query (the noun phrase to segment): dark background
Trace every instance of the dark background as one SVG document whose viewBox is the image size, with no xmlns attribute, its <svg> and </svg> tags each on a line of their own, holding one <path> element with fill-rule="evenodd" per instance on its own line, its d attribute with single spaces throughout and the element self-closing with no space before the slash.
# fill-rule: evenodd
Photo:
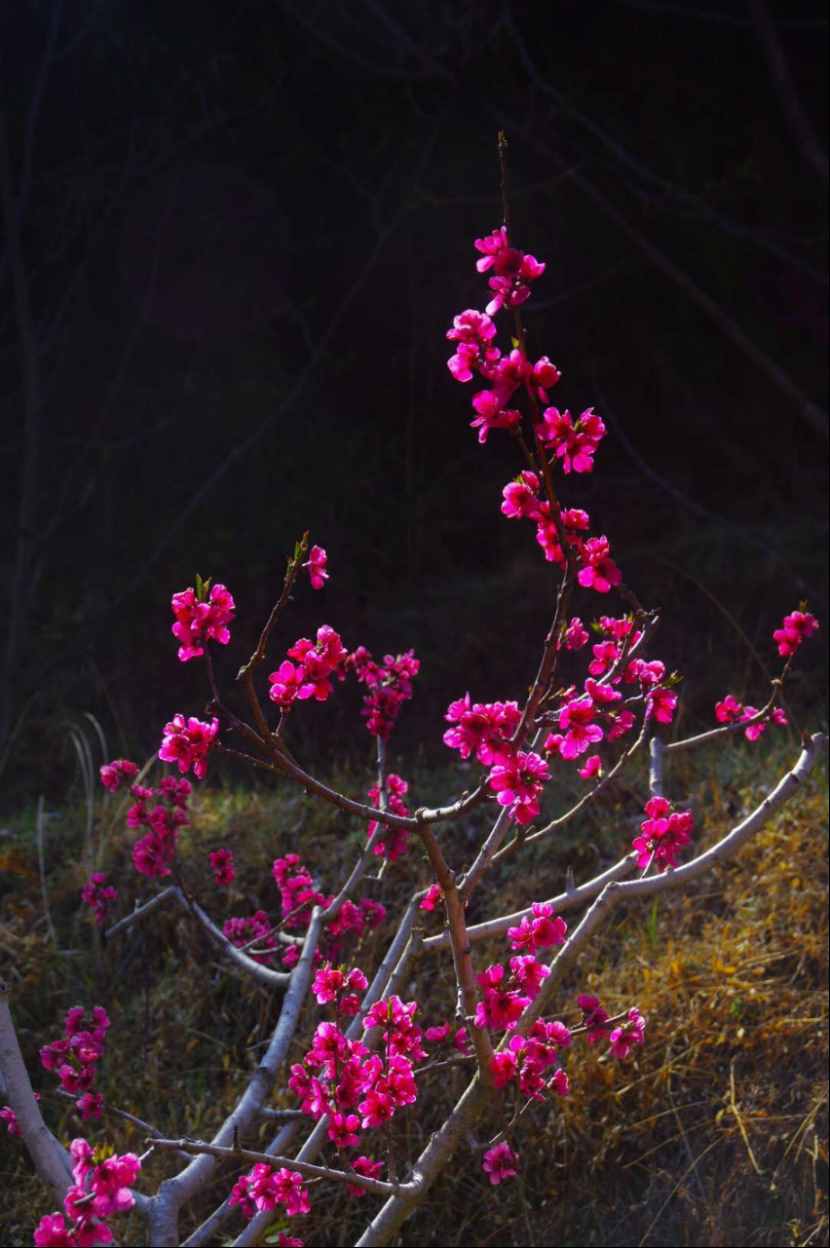
<svg viewBox="0 0 830 1248">
<path fill-rule="evenodd" d="M 481 449 L 469 427 L 471 387 L 456 386 L 446 368 L 451 316 L 488 300 L 471 241 L 501 223 L 495 134 L 507 130 L 515 243 L 548 263 L 525 314 L 532 354 L 548 354 L 565 372 L 552 401 L 579 411 L 592 403 L 610 426 L 593 476 L 566 479 L 566 502 L 587 508 L 643 602 L 667 609 L 656 652 L 687 676 L 683 715 L 709 724 L 715 694 L 763 700 L 770 630 L 804 598 L 826 619 L 826 131 L 824 7 L 803 1 L 526 3 L 308 0 L 214 5 L 22 0 L 0 16 L 0 182 L 3 226 L 0 370 L 3 404 L 1 731 L 5 805 L 37 791 L 63 792 L 75 766 L 65 725 L 96 715 L 114 752 L 146 756 L 173 711 L 200 712 L 206 697 L 197 664 L 177 663 L 168 599 L 200 574 L 227 583 L 239 605 L 231 652 L 217 657 L 228 680 L 249 651 L 280 585 L 286 556 L 304 528 L 329 551 L 332 580 L 321 595 L 302 587 L 273 654 L 324 621 L 380 654 L 414 646 L 425 662 L 418 695 L 402 724 L 401 744 L 439 750 L 445 703 L 468 688 L 479 699 L 520 696 L 534 669 L 555 588 L 530 529 L 500 517 L 501 488 L 519 468 L 511 440 L 497 434 Z M 311 756 L 365 751 L 354 689 L 330 704 L 303 708 L 293 740 Z M 808 711 L 822 705 L 823 645 L 812 645 L 792 695 Z M 621 605 L 586 593 L 576 608 L 586 617 Z"/>
</svg>

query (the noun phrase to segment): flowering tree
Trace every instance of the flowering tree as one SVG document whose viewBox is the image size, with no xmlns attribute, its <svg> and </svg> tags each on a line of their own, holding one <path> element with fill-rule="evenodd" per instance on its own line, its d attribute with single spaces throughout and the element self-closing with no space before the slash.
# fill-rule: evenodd
<svg viewBox="0 0 830 1248">
<path fill-rule="evenodd" d="M 234 1243 L 253 1244 L 276 1216 L 300 1220 L 312 1210 L 307 1179 L 342 1185 L 356 1198 L 378 1198 L 358 1244 L 383 1246 L 393 1239 L 474 1127 L 485 1132 L 481 1166 L 493 1186 L 512 1180 L 521 1164 L 514 1127 L 528 1105 L 570 1095 L 568 1064 L 579 1061 L 579 1045 L 605 1046 L 620 1063 L 646 1041 L 646 1022 L 634 1002 L 614 1017 L 592 993 L 562 999 L 562 980 L 618 903 L 685 886 L 742 846 L 807 774 L 826 738 L 803 736 L 801 755 L 758 807 L 715 844 L 696 850 L 693 814 L 667 795 L 665 769 L 671 754 L 738 731 L 754 742 L 772 725 L 786 724 L 783 685 L 800 645 L 820 627 L 804 603 L 772 635 L 783 664 L 762 707 L 742 705 L 728 692 L 715 706 L 715 727 L 692 738 L 667 740 L 678 702 L 677 677 L 650 651 L 657 620 L 624 582 L 607 535 L 592 533 L 591 516 L 570 496 L 582 475 L 593 471 L 606 426 L 590 406 L 576 416 L 550 402 L 561 369 L 529 349 L 521 311 L 546 265 L 514 245 L 506 194 L 503 225 L 474 242 L 491 296 L 484 309 L 459 312 L 446 336 L 454 346 L 448 369 L 458 383 L 476 382 L 470 423 L 481 443 L 506 433 L 520 459 L 517 475 L 503 488 L 502 515 L 528 524 L 557 582 L 556 604 L 527 697 L 484 704 L 466 693 L 448 706 L 444 744 L 480 769 L 478 784 L 438 806 L 410 809 L 408 780 L 387 769 L 387 745 L 420 670 L 412 650 L 378 660 L 361 644 L 351 651 L 329 624 L 275 654 L 274 640 L 303 574 L 316 592 L 329 580 L 326 551 L 303 535 L 288 562 L 281 594 L 238 678 L 247 713 L 235 711 L 216 683 L 210 646 L 230 644 L 236 605 L 228 587 L 200 580 L 171 598 L 179 661 L 202 663 L 211 693 L 205 719 L 176 712 L 164 727 L 157 759 L 170 769 L 155 782 L 132 761 L 118 758 L 100 769 L 105 789 L 130 791 L 127 815 L 135 872 L 163 885 L 143 905 L 108 926 L 118 890 L 103 871 L 90 876 L 81 898 L 111 940 L 164 905 L 179 905 L 242 973 L 272 989 L 280 1004 L 267 1049 L 233 1110 L 210 1140 L 148 1136 L 143 1155 L 99 1156 L 81 1135 L 66 1150 L 45 1124 L 17 1045 L 5 988 L 0 997 L 0 1058 L 9 1104 L 0 1111 L 10 1134 L 19 1134 L 61 1208 L 43 1218 L 33 1234 L 36 1245 L 93 1245 L 113 1242 L 119 1213 L 138 1206 L 153 1245 L 215 1244 L 234 1218 L 247 1220 Z M 297 850 L 275 859 L 271 869 L 282 909 L 278 919 L 263 910 L 217 924 L 183 878 L 176 841 L 189 816 L 190 774 L 202 782 L 217 751 L 287 779 L 367 824 L 367 843 L 343 880 L 315 881 Z M 493 866 L 571 821 L 623 770 L 647 758 L 649 795 L 637 833 L 612 867 L 548 900 L 527 895 L 524 909 L 468 926 L 468 902 Z M 377 741 L 377 773 L 364 799 L 337 791 L 309 772 L 290 749 L 291 725 L 305 701 L 327 702 L 347 678 L 362 686 L 364 727 Z M 70 1008 L 61 1035 L 42 1046 L 39 1059 L 84 1120 L 100 1118 L 106 1106 L 94 1083 L 111 1025 L 105 1009 Z M 416 1113 L 422 1072 L 447 1064 L 467 1065 L 469 1082 L 419 1156 L 390 1162 L 381 1129 L 400 1113 Z M 385 923 L 386 907 L 360 893 L 370 864 L 381 859 L 381 871 L 418 847 L 425 853 L 433 882 L 412 894 L 381 957 L 370 965 L 351 956 L 355 938 Z M 419 1000 L 401 997 L 417 950 L 452 960 L 458 1002 L 452 1019 L 422 1018 Z M 178 1216 L 227 1161 L 249 1166 L 214 1212 L 183 1241 Z M 288 1088 L 297 1106 L 262 1152 L 244 1146 L 277 1083 Z M 493 812 L 488 831 L 467 862 L 441 838 L 441 830 L 478 806 Z M 544 793 L 571 768 L 585 784 L 584 796 L 553 821 L 542 815 Z M 220 890 L 235 880 L 234 855 L 224 846 L 209 853 L 209 868 Z M 286 1065 L 309 1000 L 316 1013 L 301 1061 Z M 495 936 L 505 940 L 502 960 L 484 967 L 474 954 L 479 941 Z M 173 1178 L 154 1182 L 154 1159 L 163 1152 L 175 1152 L 183 1164 Z M 615 595 L 618 613 L 583 621 Z M 442 929 L 425 936 L 430 913 L 444 917 Z M 301 1244 L 303 1240 L 280 1232 L 279 1244 Z"/>
</svg>

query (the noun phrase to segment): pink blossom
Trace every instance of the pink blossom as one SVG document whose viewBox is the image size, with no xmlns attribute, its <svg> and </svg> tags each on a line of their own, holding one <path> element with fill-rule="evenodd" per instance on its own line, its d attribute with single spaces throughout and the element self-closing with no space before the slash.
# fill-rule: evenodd
<svg viewBox="0 0 830 1248">
<path fill-rule="evenodd" d="M 228 887 L 235 878 L 234 860 L 232 851 L 226 848 L 221 848 L 209 853 L 209 860 L 216 884 L 220 887 Z"/>
<path fill-rule="evenodd" d="M 549 400 L 547 391 L 555 386 L 560 380 L 562 375 L 558 367 L 551 362 L 547 356 L 542 356 L 534 363 L 532 371 L 532 380 L 533 388 L 540 403 L 547 404 Z"/>
<path fill-rule="evenodd" d="M 369 1156 L 361 1155 L 354 1159 L 351 1166 L 355 1173 L 367 1178 L 379 1178 L 383 1170 L 383 1161 L 373 1161 Z M 362 1197 L 368 1194 L 367 1189 L 356 1184 L 347 1184 L 346 1191 L 354 1197 Z"/>
<path fill-rule="evenodd" d="M 527 825 L 540 813 L 539 798 L 544 784 L 550 777 L 548 763 L 533 751 L 520 751 L 513 757 L 492 767 L 487 782 L 497 794 L 497 800 L 499 804 L 510 808 L 510 815 L 518 824 Z"/>
<path fill-rule="evenodd" d="M 429 911 L 433 911 L 443 898 L 443 892 L 440 885 L 436 883 L 429 886 L 419 905 L 419 909 Z"/>
<path fill-rule="evenodd" d="M 678 695 L 666 687 L 658 687 L 650 690 L 647 695 L 647 714 L 651 715 L 656 722 L 667 724 L 671 723 L 678 703 Z"/>
<path fill-rule="evenodd" d="M 497 1089 L 505 1087 L 516 1077 L 518 1066 L 516 1055 L 508 1049 L 494 1053 L 490 1058 L 489 1067 L 493 1085 Z"/>
<path fill-rule="evenodd" d="M 304 670 L 301 665 L 296 666 L 288 660 L 284 660 L 276 671 L 268 675 L 269 687 L 269 698 L 283 709 L 287 710 L 292 706 L 302 686 L 304 677 Z"/>
<path fill-rule="evenodd" d="M 772 636 L 778 647 L 779 656 L 786 657 L 793 655 L 803 642 L 820 628 L 819 621 L 813 614 L 799 610 L 791 613 L 784 617 L 781 627 L 773 632 Z"/>
<path fill-rule="evenodd" d="M 516 479 L 504 487 L 503 492 L 504 501 L 501 506 L 502 513 L 509 518 L 521 518 L 536 519 L 539 515 L 539 478 L 537 474 L 528 470 L 523 470 Z"/>
<path fill-rule="evenodd" d="M 86 1092 L 76 1100 L 75 1104 L 82 1120 L 97 1119 L 101 1119 L 105 1105 L 103 1096 L 99 1093 Z"/>
<path fill-rule="evenodd" d="M 516 409 L 506 408 L 505 403 L 510 400 L 503 390 L 496 388 L 477 392 L 473 397 L 472 402 L 476 415 L 470 426 L 478 430 L 478 441 L 482 444 L 486 444 L 490 430 L 513 428 L 521 422 L 521 413 Z"/>
<path fill-rule="evenodd" d="M 489 345 L 495 336 L 496 328 L 490 317 L 474 310 L 469 309 L 454 317 L 453 326 L 447 333 L 447 338 L 458 343 L 455 353 L 448 362 L 448 368 L 455 379 L 460 382 L 466 382 L 472 379 L 474 370 L 481 371 L 498 360 L 501 352 L 496 348 Z"/>
<path fill-rule="evenodd" d="M 578 770 L 578 775 L 585 780 L 590 780 L 602 775 L 602 761 L 600 755 L 595 754 L 588 757 L 583 767 Z"/>
<path fill-rule="evenodd" d="M 483 1160 L 483 1170 L 487 1174 L 492 1185 L 496 1185 L 517 1175 L 518 1158 L 505 1140 L 485 1152 Z"/>
<path fill-rule="evenodd" d="M 211 587 L 207 599 L 198 598 L 192 587 L 174 594 L 171 600 L 175 621 L 171 631 L 181 643 L 178 652 L 179 661 L 185 662 L 204 654 L 204 642 L 211 639 L 225 645 L 230 641 L 230 632 L 227 626 L 234 618 L 235 604 L 232 596 L 224 585 L 217 583 Z"/>
<path fill-rule="evenodd" d="M 529 952 L 550 946 L 563 944 L 567 933 L 567 925 L 561 917 L 556 915 L 553 907 L 550 903 L 534 902 L 531 907 L 531 915 L 524 915 L 518 926 L 509 928 L 506 935 L 513 950 L 525 950 Z"/>
<path fill-rule="evenodd" d="M 115 759 L 109 763 L 102 765 L 99 772 L 101 783 L 109 790 L 114 792 L 120 788 L 122 784 L 130 782 L 138 773 L 138 768 L 136 764 L 126 759 Z"/>
<path fill-rule="evenodd" d="M 115 887 L 107 883 L 107 873 L 95 872 L 81 890 L 81 900 L 92 909 L 96 925 L 100 927 L 105 924 L 109 909 L 116 900 L 118 895 Z"/>
<path fill-rule="evenodd" d="M 327 550 L 317 545 L 313 545 L 309 553 L 309 559 L 302 566 L 308 570 L 311 585 L 313 589 L 317 590 L 321 589 L 329 578 L 329 574 L 326 569 L 327 563 Z"/>
<path fill-rule="evenodd" d="M 591 697 L 586 695 L 565 704 L 559 712 L 559 727 L 564 736 L 559 748 L 561 756 L 566 759 L 575 759 L 586 751 L 590 745 L 602 740 L 605 734 L 602 728 L 593 722 L 596 712 L 596 707 Z"/>
<path fill-rule="evenodd" d="M 633 1048 L 644 1043 L 645 1020 L 637 1008 L 633 1007 L 628 1011 L 626 1020 L 622 1025 L 615 1028 L 610 1032 L 609 1039 L 610 1048 L 619 1060 L 626 1060 Z"/>
<path fill-rule="evenodd" d="M 605 535 L 600 537 L 587 539 L 580 553 L 581 567 L 577 576 L 580 585 L 586 588 L 592 588 L 599 593 L 608 593 L 612 587 L 620 585 L 622 581 L 622 574 L 610 556 L 610 545 Z"/>
<path fill-rule="evenodd" d="M 394 862 L 405 852 L 408 844 L 408 833 L 406 829 L 387 827 L 387 835 L 373 845 L 373 853 L 385 857 Z M 403 799 L 408 791 L 408 782 L 395 773 L 389 773 L 386 779 L 386 809 L 395 815 L 406 816 L 410 814 L 409 808 Z M 380 789 L 373 785 L 368 791 L 369 800 L 377 807 L 380 802 Z M 380 825 L 378 821 L 372 819 L 368 825 L 368 836 L 372 837 Z"/>
<path fill-rule="evenodd" d="M 203 779 L 207 771 L 207 755 L 219 731 L 219 720 L 214 716 L 209 723 L 201 721 L 194 717 L 185 718 L 182 714 L 176 714 L 170 722 L 165 725 L 162 743 L 159 753 L 160 760 L 177 764 L 180 772 L 185 774 L 192 767 L 197 779 Z"/>
<path fill-rule="evenodd" d="M 589 635 L 582 622 L 579 617 L 572 617 L 562 636 L 562 643 L 567 650 L 574 651 L 581 649 L 589 640 Z"/>
<path fill-rule="evenodd" d="M 34 1232 L 34 1243 L 37 1248 L 76 1248 L 78 1240 L 71 1226 L 67 1226 L 63 1214 L 57 1212 L 43 1216 Z"/>
<path fill-rule="evenodd" d="M 605 423 L 590 408 L 585 410 L 575 423 L 569 411 L 560 412 L 556 407 L 547 407 L 542 414 L 542 422 L 537 428 L 538 435 L 543 444 L 554 449 L 556 457 L 560 459 L 565 474 L 572 472 L 580 473 L 592 472 L 594 466 L 593 457 L 599 444 L 606 432 Z"/>
<path fill-rule="evenodd" d="M 676 866 L 680 851 L 690 842 L 693 825 L 692 811 L 675 812 L 666 798 L 654 797 L 646 803 L 645 813 L 650 817 L 641 823 L 640 835 L 634 838 L 632 846 L 638 853 L 637 866 L 646 870 L 652 861 L 665 869 Z"/>
<path fill-rule="evenodd" d="M 583 1024 L 586 1028 L 586 1040 L 589 1046 L 595 1045 L 607 1035 L 606 1023 L 609 1017 L 608 1013 L 596 996 L 589 994 L 580 994 L 576 1000 L 583 1013 Z"/>
<path fill-rule="evenodd" d="M 743 708 L 742 704 L 731 694 L 727 694 L 725 698 L 715 704 L 715 716 L 718 722 L 723 724 L 727 724 L 735 722 L 740 719 Z"/>
<path fill-rule="evenodd" d="M 590 663 L 588 669 L 591 676 L 598 677 L 606 673 L 620 657 L 620 648 L 612 641 L 605 641 L 592 646 L 593 659 Z"/>
<path fill-rule="evenodd" d="M 451 748 L 457 749 L 464 760 L 474 753 L 479 761 L 488 766 L 500 761 L 507 761 L 512 755 L 510 740 L 520 721 L 521 714 L 515 701 L 484 704 L 472 703 L 468 692 L 463 698 L 451 703 L 445 715 L 447 721 L 458 726 L 445 731 L 443 738 L 444 743 Z"/>
</svg>

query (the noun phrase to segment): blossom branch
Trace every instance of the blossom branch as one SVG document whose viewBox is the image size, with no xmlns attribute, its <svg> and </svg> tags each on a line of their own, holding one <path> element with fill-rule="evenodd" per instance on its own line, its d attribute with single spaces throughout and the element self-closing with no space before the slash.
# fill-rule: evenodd
<svg viewBox="0 0 830 1248">
<path fill-rule="evenodd" d="M 193 1156 L 207 1156 L 222 1160 L 241 1160 L 267 1164 L 293 1170 L 307 1178 L 319 1180 L 323 1179 L 360 1186 L 377 1195 L 398 1194 L 406 1190 L 406 1186 L 377 1180 L 352 1172 L 337 1170 L 269 1153 L 234 1147 L 223 1147 L 184 1137 L 180 1139 L 160 1139 L 150 1135 L 145 1141 L 152 1150 L 184 1152 Z"/>
</svg>

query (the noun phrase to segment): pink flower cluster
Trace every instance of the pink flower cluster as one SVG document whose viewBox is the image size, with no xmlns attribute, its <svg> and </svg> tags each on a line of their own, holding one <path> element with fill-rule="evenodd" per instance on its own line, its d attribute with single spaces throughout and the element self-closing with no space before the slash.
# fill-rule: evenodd
<svg viewBox="0 0 830 1248">
<path fill-rule="evenodd" d="M 186 773 L 192 768 L 197 779 L 204 779 L 207 772 L 207 756 L 219 732 L 219 720 L 214 716 L 209 723 L 194 717 L 186 718 L 178 712 L 165 726 L 162 742 L 158 756 L 161 761 L 177 764 L 181 773 Z"/>
<path fill-rule="evenodd" d="M 323 1004 L 333 1003 L 338 1016 L 353 1017 L 360 1008 L 360 993 L 364 992 L 368 986 L 368 981 L 361 969 L 355 968 L 348 970 L 326 963 L 323 968 L 316 973 L 312 985 L 312 990 L 318 1003 Z"/>
<path fill-rule="evenodd" d="M 777 643 L 779 655 L 783 657 L 789 657 L 795 653 L 802 643 L 820 628 L 819 620 L 809 612 L 799 610 L 790 613 L 784 617 L 781 627 L 773 632 L 773 639 Z"/>
<path fill-rule="evenodd" d="M 104 765 L 99 770 L 101 782 L 105 788 L 112 792 L 117 791 L 124 784 L 131 783 L 138 773 L 138 768 L 136 764 L 127 759 L 116 759 Z"/>
<path fill-rule="evenodd" d="M 485 1152 L 483 1159 L 482 1167 L 492 1185 L 497 1185 L 506 1180 L 517 1176 L 518 1158 L 506 1141 L 502 1141 Z"/>
<path fill-rule="evenodd" d="M 117 889 L 112 885 L 108 883 L 108 874 L 100 872 L 92 874 L 81 890 L 81 901 L 91 908 L 97 926 L 102 927 L 106 922 L 109 909 L 115 902 L 118 896 Z"/>
<path fill-rule="evenodd" d="M 425 1057 L 421 1029 L 414 1022 L 416 1002 L 403 1003 L 396 995 L 375 1004 L 366 1014 L 366 1027 L 383 1029 L 383 1056 L 370 1051 L 362 1042 L 349 1040 L 334 1023 L 324 1022 L 317 1026 L 311 1047 L 302 1062 L 292 1065 L 289 1085 L 299 1098 L 301 1110 L 316 1119 L 329 1115 L 328 1137 L 338 1149 L 358 1148 L 359 1132 L 380 1126 L 391 1119 L 398 1110 L 416 1101 L 417 1093 L 413 1070 L 413 1062 Z"/>
<path fill-rule="evenodd" d="M 558 509 L 554 514 L 550 502 L 540 496 L 541 483 L 538 474 L 531 470 L 523 470 L 518 477 L 504 487 L 501 511 L 509 519 L 528 519 L 536 524 L 536 540 L 547 560 L 565 568 L 567 560 L 562 544 L 562 538 L 576 561 L 578 584 L 601 593 L 607 593 L 622 582 L 622 574 L 611 557 L 610 544 L 606 536 L 594 537 L 586 536 L 591 524 L 589 513 L 579 508 Z M 574 470 L 587 471 L 585 467 L 575 468 L 592 462 L 585 451 L 580 456 L 571 444 L 574 459 L 566 448 L 563 452 L 563 462 L 574 466 Z M 577 426 L 589 418 L 602 424 L 593 413 L 584 413 Z M 569 445 L 556 443 L 558 450 Z"/>
<path fill-rule="evenodd" d="M 300 638 L 287 652 L 289 657 L 280 664 L 279 668 L 268 676 L 270 685 L 269 698 L 284 711 L 289 710 L 297 699 L 302 701 L 313 698 L 317 701 L 326 701 L 333 691 L 332 680 L 333 675 L 342 681 L 346 673 L 347 652 L 338 633 L 328 625 L 322 625 L 317 631 L 316 643 L 307 638 Z"/>
<path fill-rule="evenodd" d="M 718 722 L 725 725 L 753 720 L 759 713 L 759 709 L 749 705 L 741 704 L 733 695 L 727 694 L 724 699 L 715 704 L 715 716 Z M 745 737 L 751 741 L 756 741 L 765 731 L 768 722 L 781 726 L 787 725 L 788 721 L 786 714 L 780 707 L 774 707 L 767 716 L 752 723 L 748 723 L 744 731 Z"/>
<path fill-rule="evenodd" d="M 518 926 L 508 928 L 507 937 L 512 949 L 526 953 L 532 953 L 540 949 L 563 944 L 567 933 L 567 924 L 560 916 L 556 915 L 552 903 L 534 902 L 531 907 L 531 914 L 523 916 Z"/>
<path fill-rule="evenodd" d="M 404 703 L 413 697 L 412 682 L 420 669 L 420 663 L 412 649 L 396 656 L 386 655 L 379 665 L 365 647 L 361 646 L 349 655 L 348 662 L 358 681 L 367 687 L 361 713 L 371 734 L 387 740 L 391 734 Z"/>
<path fill-rule="evenodd" d="M 73 1163 L 72 1172 L 75 1183 L 69 1189 L 64 1200 L 64 1208 L 68 1223 L 63 1214 L 56 1212 L 43 1217 L 34 1232 L 35 1248 L 93 1248 L 97 1245 L 107 1245 L 113 1241 L 113 1233 L 105 1219 L 130 1210 L 136 1203 L 130 1188 L 135 1182 L 141 1169 L 141 1160 L 134 1154 L 115 1155 L 95 1165 L 93 1151 L 86 1140 L 78 1138 L 72 1141 L 69 1151 Z"/>
<path fill-rule="evenodd" d="M 251 1219 L 258 1212 L 271 1211 L 281 1206 L 289 1217 L 310 1213 L 310 1204 L 307 1190 L 302 1177 L 298 1172 L 283 1168 L 275 1170 L 266 1163 L 257 1163 L 248 1174 L 240 1177 L 233 1188 L 229 1200 L 229 1205 L 238 1205 L 246 1218 Z M 280 1235 L 280 1242 L 295 1244 L 300 1242 Z"/>
<path fill-rule="evenodd" d="M 235 878 L 234 860 L 232 851 L 226 848 L 221 848 L 209 853 L 209 860 L 216 884 L 220 887 L 229 887 Z"/>
<path fill-rule="evenodd" d="M 388 827 L 386 835 L 373 846 L 373 853 L 394 862 L 406 851 L 408 843 L 408 833 L 406 829 Z M 389 773 L 386 779 L 386 793 L 387 809 L 394 814 L 408 816 L 410 811 L 404 799 L 409 787 L 407 782 L 395 773 Z M 375 807 L 379 807 L 380 797 L 380 790 L 378 786 L 372 786 L 368 791 L 368 797 Z M 371 820 L 368 825 L 368 836 L 371 838 L 380 825 L 377 820 Z"/>
<path fill-rule="evenodd" d="M 313 589 L 318 590 L 323 588 L 325 581 L 329 579 L 329 574 L 327 570 L 327 550 L 317 545 L 313 545 L 309 553 L 309 560 L 302 565 L 308 570 L 311 585 Z"/>
<path fill-rule="evenodd" d="M 658 796 L 650 799 L 645 806 L 646 819 L 640 824 L 640 834 L 633 839 L 632 848 L 637 851 L 637 866 L 644 871 L 654 862 L 664 870 L 676 867 L 680 851 L 690 843 L 694 820 L 692 811 L 675 811 L 669 800 Z"/>
<path fill-rule="evenodd" d="M 188 823 L 188 802 L 193 790 L 190 782 L 183 778 L 164 777 L 156 788 L 135 784 L 131 789 L 131 794 L 136 800 L 127 813 L 127 826 L 132 829 L 149 828 L 147 834 L 133 844 L 132 855 L 133 864 L 138 872 L 151 878 L 160 878 L 169 875 L 175 858 L 177 836 L 180 828 Z"/>
<path fill-rule="evenodd" d="M 542 413 L 542 420 L 536 431 L 541 444 L 553 450 L 566 474 L 592 472 L 594 466 L 593 457 L 606 432 L 606 426 L 600 417 L 590 408 L 584 410 L 575 422 L 568 409 L 561 413 L 556 407 L 547 407 Z"/>
<path fill-rule="evenodd" d="M 100 1119 L 104 1106 L 103 1097 L 92 1090 L 97 1074 L 97 1064 L 104 1052 L 110 1020 L 103 1007 L 97 1006 L 92 1009 L 92 1021 L 88 1024 L 83 1006 L 69 1008 L 65 1016 L 63 1037 L 42 1047 L 39 1052 L 42 1067 L 56 1074 L 64 1091 L 77 1098 L 75 1104 L 82 1119 Z"/>
<path fill-rule="evenodd" d="M 297 854 L 290 853 L 275 860 L 272 866 L 272 875 L 280 891 L 283 918 L 281 925 L 286 928 L 307 928 L 314 905 L 326 910 L 334 896 L 325 894 L 315 887 L 311 875 Z M 385 919 L 386 911 L 382 903 L 364 897 L 357 903 L 347 899 L 343 904 L 335 919 L 327 924 L 325 940 L 321 944 L 319 956 L 328 958 L 332 962 L 338 962 L 344 939 L 350 935 L 358 939 L 368 930 L 376 928 Z M 299 955 L 298 946 L 292 945 L 283 954 L 282 963 L 287 967 L 293 966 Z M 237 943 L 230 934 L 226 923 L 226 934 Z"/>
<path fill-rule="evenodd" d="M 494 293 L 494 297 L 486 307 L 487 316 L 492 316 L 502 307 L 512 308 L 522 305 L 530 295 L 530 283 L 538 279 L 545 272 L 545 264 L 539 262 L 531 255 L 520 251 L 510 246 L 507 229 L 504 225 L 483 238 L 475 240 L 475 247 L 483 256 L 476 263 L 477 272 L 493 274 L 487 281 L 490 288 Z"/>
<path fill-rule="evenodd" d="M 265 910 L 260 909 L 250 916 L 228 918 L 223 925 L 223 934 L 236 948 L 244 948 L 247 955 L 261 964 L 269 964 L 280 947 L 275 927 Z M 247 947 L 255 944 L 258 950 L 254 951 Z M 262 950 L 274 950 L 272 954 Z"/>
<path fill-rule="evenodd" d="M 540 798 L 544 784 L 550 777 L 548 763 L 533 751 L 517 751 L 512 757 L 493 766 L 488 777 L 489 786 L 497 793 L 497 803 L 509 809 L 511 818 L 521 825 L 527 825 L 540 814 Z"/>
<path fill-rule="evenodd" d="M 607 1039 L 612 1052 L 620 1060 L 626 1060 L 633 1048 L 644 1044 L 645 1020 L 636 1007 L 629 1008 L 621 1025 L 613 1027 L 608 1013 L 597 996 L 590 994 L 580 994 L 577 1000 L 583 1015 L 582 1025 L 585 1029 L 588 1046 L 593 1046 Z"/>
<path fill-rule="evenodd" d="M 562 1097 L 569 1095 L 570 1085 L 566 1071 L 560 1065 L 559 1051 L 571 1045 L 571 1032 L 562 1022 L 537 1019 L 526 1035 L 511 1035 L 506 1048 L 495 1052 L 490 1061 L 490 1071 L 495 1088 L 502 1088 L 515 1081 L 522 1096 L 542 1101 L 549 1090 Z M 546 1073 L 554 1067 L 552 1076 Z"/>
<path fill-rule="evenodd" d="M 235 605 L 233 597 L 224 585 L 217 583 L 208 589 L 209 582 L 204 586 L 197 582 L 200 593 L 191 588 L 173 594 L 171 601 L 175 622 L 172 627 L 173 634 L 181 644 L 178 651 L 178 657 L 182 663 L 203 655 L 205 641 L 212 640 L 227 646 L 230 639 L 230 632 L 227 626 L 234 619 Z"/>
<path fill-rule="evenodd" d="M 8 1135 L 12 1136 L 16 1136 L 20 1135 L 19 1123 L 15 1112 L 9 1105 L 0 1106 L 0 1120 L 5 1122 Z M 36 1101 L 40 1101 L 41 1097 L 40 1092 L 34 1092 L 34 1097 Z"/>
<path fill-rule="evenodd" d="M 446 720 L 455 726 L 445 731 L 443 738 L 445 745 L 458 751 L 465 760 L 472 755 L 491 769 L 488 778 L 489 785 L 497 795 L 498 804 L 509 808 L 512 819 L 521 824 L 529 824 L 540 812 L 539 800 L 544 784 L 550 778 L 547 763 L 535 752 L 518 750 L 511 740 L 522 718 L 516 701 L 485 704 L 472 703 L 468 692 L 464 697 L 451 703 L 445 715 Z"/>
</svg>

